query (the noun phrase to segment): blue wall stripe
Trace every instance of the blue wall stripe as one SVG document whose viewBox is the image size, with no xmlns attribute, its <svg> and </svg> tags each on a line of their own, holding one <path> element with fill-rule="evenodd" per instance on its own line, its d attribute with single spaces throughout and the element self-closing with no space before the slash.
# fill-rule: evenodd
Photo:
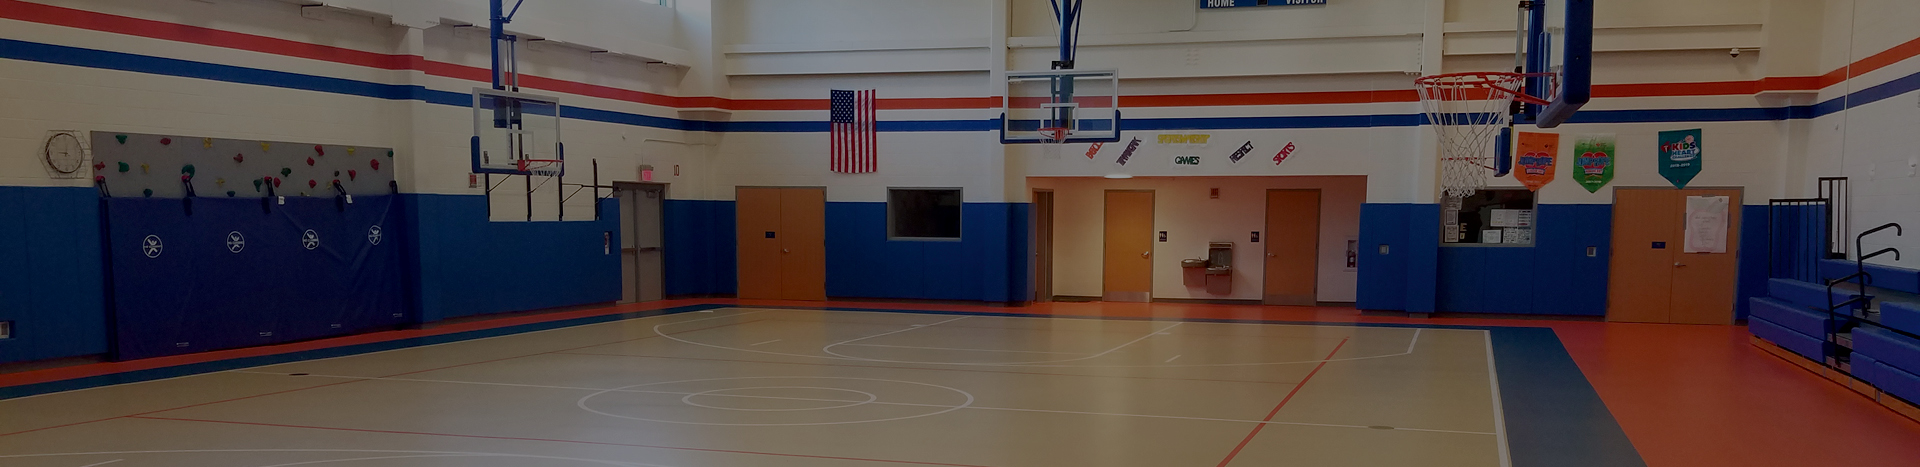
<svg viewBox="0 0 1920 467">
<path fill-rule="evenodd" d="M 193 61 L 5 39 L 0 39 L 0 58 L 201 79 L 395 100 L 419 100 L 436 104 L 469 107 L 472 101 L 468 94 L 427 89 L 421 86 L 385 84 Z M 1595 110 L 1579 112 L 1571 123 L 1655 123 L 1772 121 L 1820 117 L 1920 90 L 1920 72 L 1810 106 L 1701 109 Z M 1203 130 L 1407 127 L 1422 125 L 1427 119 L 1420 114 L 1388 114 L 1378 115 L 1124 119 L 1122 129 L 1132 131 L 1199 129 Z M 568 106 L 561 111 L 568 118 L 617 124 L 679 130 L 727 132 L 828 132 L 831 127 L 824 121 L 764 121 L 710 122 Z M 992 132 L 1001 127 L 997 119 L 882 121 L 876 129 L 883 132 Z"/>
</svg>

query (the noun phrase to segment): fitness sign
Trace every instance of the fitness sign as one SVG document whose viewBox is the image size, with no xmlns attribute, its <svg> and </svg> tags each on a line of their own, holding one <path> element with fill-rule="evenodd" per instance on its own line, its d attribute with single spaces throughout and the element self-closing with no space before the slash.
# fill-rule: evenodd
<svg viewBox="0 0 1920 467">
<path fill-rule="evenodd" d="M 1530 190 L 1537 191 L 1554 180 L 1556 173 L 1558 146 L 1560 138 L 1558 134 L 1520 132 L 1518 148 L 1515 152 L 1515 164 L 1518 168 L 1513 176 Z"/>
</svg>

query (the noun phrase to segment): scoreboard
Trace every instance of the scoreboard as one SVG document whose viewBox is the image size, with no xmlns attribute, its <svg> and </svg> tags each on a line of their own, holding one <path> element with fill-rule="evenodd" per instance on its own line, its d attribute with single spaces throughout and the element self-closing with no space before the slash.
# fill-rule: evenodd
<svg viewBox="0 0 1920 467">
<path fill-rule="evenodd" d="M 1201 8 L 1224 8 L 1247 7 L 1278 6 L 1317 5 L 1326 5 L 1328 0 L 1200 0 Z"/>
</svg>

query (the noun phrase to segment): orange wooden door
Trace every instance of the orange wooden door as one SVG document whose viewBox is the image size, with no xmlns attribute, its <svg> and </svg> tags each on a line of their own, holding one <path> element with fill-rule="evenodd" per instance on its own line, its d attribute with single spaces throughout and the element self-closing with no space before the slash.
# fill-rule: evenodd
<svg viewBox="0 0 1920 467">
<path fill-rule="evenodd" d="M 1674 235 L 1680 231 L 1678 226 L 1683 211 L 1678 191 L 1661 189 L 1637 189 L 1617 188 L 1615 195 L 1607 317 L 1609 321 L 1628 322 L 1666 323 L 1670 321 L 1671 298 L 1673 294 L 1674 253 L 1682 248 L 1681 238 Z"/>
<path fill-rule="evenodd" d="M 1268 190 L 1267 200 L 1263 303 L 1273 305 L 1312 306 L 1317 304 L 1317 284 L 1320 204 L 1321 194 L 1319 190 Z"/>
<path fill-rule="evenodd" d="M 738 297 L 744 299 L 780 299 L 782 290 L 780 221 L 781 217 L 781 188 L 738 188 L 736 194 L 738 266 Z"/>
<path fill-rule="evenodd" d="M 1154 244 L 1154 193 L 1150 191 L 1107 191 L 1106 195 L 1104 228 L 1105 248 L 1103 271 L 1103 300 L 1122 302 L 1146 302 L 1151 300 L 1152 274 L 1152 255 Z"/>
<path fill-rule="evenodd" d="M 1674 202 L 1678 212 L 1676 230 L 1674 234 L 1671 312 L 1669 322 L 1679 324 L 1707 324 L 1726 325 L 1734 322 L 1738 268 L 1739 228 L 1741 220 L 1742 192 L 1736 189 L 1690 189 L 1677 191 Z M 1729 198 L 1728 206 L 1725 253 L 1685 253 L 1683 247 L 1686 236 L 1686 213 L 1687 197 L 1725 196 Z"/>
<path fill-rule="evenodd" d="M 779 298 L 787 300 L 826 300 L 825 279 L 824 188 L 784 188 L 779 191 L 780 251 L 778 270 L 780 277 Z"/>
</svg>

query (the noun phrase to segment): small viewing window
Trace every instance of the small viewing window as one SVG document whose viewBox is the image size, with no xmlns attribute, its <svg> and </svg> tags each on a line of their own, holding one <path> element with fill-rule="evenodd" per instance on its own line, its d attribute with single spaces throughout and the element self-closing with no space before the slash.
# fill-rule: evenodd
<svg viewBox="0 0 1920 467">
<path fill-rule="evenodd" d="M 888 202 L 889 238 L 896 239 L 958 240 L 961 236 L 962 189 L 951 189 L 894 188 L 889 190 Z"/>
<path fill-rule="evenodd" d="M 1465 198 L 1446 198 L 1441 213 L 1443 244 L 1462 245 L 1476 244 L 1485 245 L 1533 246 L 1536 221 L 1536 193 L 1526 189 L 1482 189 Z"/>
<path fill-rule="evenodd" d="M 10 339 L 12 336 L 12 321 L 0 321 L 0 339 Z"/>
</svg>

